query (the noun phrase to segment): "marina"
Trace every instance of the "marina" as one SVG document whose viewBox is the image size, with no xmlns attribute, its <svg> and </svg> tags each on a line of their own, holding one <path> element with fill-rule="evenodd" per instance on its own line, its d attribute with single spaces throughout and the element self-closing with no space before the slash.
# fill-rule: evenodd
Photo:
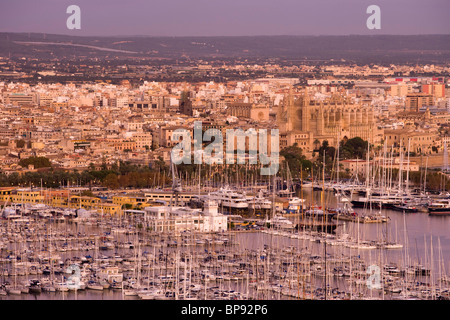
<svg viewBox="0 0 450 320">
<path fill-rule="evenodd" d="M 382 1 L 378 3 L 322 1 L 194 1 L 139 1 L 134 5 L 129 1 L 79 1 L 73 4 L 48 0 L 3 1 L 0 37 L 0 301 L 6 301 L 111 300 L 115 305 L 95 308 L 101 318 L 128 316 L 137 310 L 119 306 L 119 301 L 136 301 L 151 318 L 159 312 L 168 318 L 258 315 L 270 319 L 306 315 L 308 303 L 315 314 L 335 316 L 340 312 L 322 301 L 407 300 L 450 301 L 450 74 L 449 1 Z M 31 318 L 55 309 L 28 308 Z M 87 309 L 75 308 L 73 315 L 96 317 Z M 347 313 L 362 317 L 339 301 Z M 394 309 L 405 316 L 405 308 L 390 308 L 389 317 Z"/>
<path fill-rule="evenodd" d="M 311 205 L 310 199 L 327 196 L 327 208 L 338 208 L 342 203 L 333 191 L 304 190 L 304 207 L 311 212 L 275 211 L 271 217 L 225 215 L 228 227 L 215 232 L 194 226 L 158 231 L 149 227 L 156 223 L 138 211 L 115 217 L 95 214 L 83 219 L 43 206 L 21 212 L 16 206 L 16 215 L 1 220 L 0 299 L 81 299 L 220 300 L 364 299 L 448 299 L 450 280 L 448 274 L 450 257 L 448 231 L 450 222 L 449 218 L 432 216 L 425 212 L 403 212 L 390 209 L 380 209 L 375 212 L 387 218 L 383 223 L 358 222 L 330 210 L 331 215 L 326 215 L 321 208 Z M 379 271 L 380 287 L 373 288 L 368 284 L 371 276 L 370 271 L 375 265 Z M 366 208 L 353 208 L 356 217 L 364 216 Z M 160 206 L 161 210 L 181 210 L 176 208 Z M 200 221 L 204 208 L 196 211 Z M 211 199 L 210 204 L 220 212 L 220 206 L 214 207 L 215 200 Z M 186 207 L 183 214 L 194 214 Z"/>
</svg>

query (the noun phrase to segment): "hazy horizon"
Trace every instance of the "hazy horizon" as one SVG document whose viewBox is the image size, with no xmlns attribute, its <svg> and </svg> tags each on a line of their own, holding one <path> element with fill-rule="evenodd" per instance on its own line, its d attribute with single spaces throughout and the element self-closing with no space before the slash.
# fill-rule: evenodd
<svg viewBox="0 0 450 320">
<path fill-rule="evenodd" d="M 101 35 L 94 34 L 90 35 L 79 35 L 68 33 L 39 32 L 29 32 L 23 31 L 19 32 L 9 31 L 0 31 L 0 33 L 21 34 L 40 34 L 60 36 L 87 37 L 112 37 L 110 38 L 119 37 L 150 37 L 159 38 L 157 37 L 166 38 L 214 38 L 212 37 L 218 38 L 222 37 L 226 38 L 237 37 L 337 37 L 360 36 L 377 36 L 375 37 L 384 36 L 406 36 L 404 37 L 413 36 L 443 36 L 450 35 L 450 32 L 446 33 L 413 34 L 345 34 L 320 34 L 316 35 L 310 34 L 293 35 L 285 34 L 272 34 L 238 35 L 179 35 L 175 36 L 163 35 L 156 35 L 134 34 L 123 34 Z"/>
<path fill-rule="evenodd" d="M 126 2 L 118 0 L 102 1 L 76 0 L 2 0 L 0 14 L 0 32 L 25 33 L 42 33 L 79 36 L 120 36 L 176 37 L 299 36 L 380 35 L 425 35 L 450 33 L 450 19 L 446 16 L 450 10 L 450 0 L 432 0 L 428 1 L 412 0 L 340 0 L 318 0 L 314 1 L 294 0 L 231 0 L 224 2 L 213 0 L 135 0 Z M 366 12 L 367 7 L 374 3 L 381 8 L 381 30 L 369 30 L 365 24 L 369 16 Z M 69 5 L 78 5 L 81 9 L 81 30 L 68 30 L 65 23 L 70 15 L 65 12 Z"/>
</svg>

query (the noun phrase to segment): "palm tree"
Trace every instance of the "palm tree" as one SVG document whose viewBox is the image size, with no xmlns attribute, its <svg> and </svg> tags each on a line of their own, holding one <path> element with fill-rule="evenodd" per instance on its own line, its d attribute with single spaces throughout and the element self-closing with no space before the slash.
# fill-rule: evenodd
<svg viewBox="0 0 450 320">
<path fill-rule="evenodd" d="M 313 143 L 315 147 L 315 150 L 318 150 L 320 146 L 320 141 L 316 138 Z"/>
</svg>

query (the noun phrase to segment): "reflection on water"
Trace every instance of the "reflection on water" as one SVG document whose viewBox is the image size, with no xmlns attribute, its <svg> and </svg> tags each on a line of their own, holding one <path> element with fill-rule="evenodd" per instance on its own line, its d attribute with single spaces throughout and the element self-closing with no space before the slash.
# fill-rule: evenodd
<svg viewBox="0 0 450 320">
<path fill-rule="evenodd" d="M 232 252 L 242 252 L 251 250 L 262 252 L 266 249 L 276 252 L 291 247 L 296 248 L 296 252 L 304 252 L 310 256 L 359 257 L 364 260 L 366 266 L 373 265 L 382 267 L 391 264 L 406 266 L 420 264 L 430 268 L 434 279 L 438 279 L 450 270 L 450 217 L 442 217 L 430 216 L 426 213 L 405 213 L 388 210 L 381 210 L 381 214 L 390 218 L 389 223 L 372 223 L 366 224 L 341 221 L 336 230 L 336 238 L 340 238 L 344 233 L 359 241 L 370 240 L 385 240 L 397 242 L 403 245 L 403 249 L 383 249 L 379 248 L 371 250 L 356 249 L 338 245 L 328 245 L 316 237 L 312 240 L 308 239 L 295 238 L 258 232 L 231 233 L 230 236 L 240 245 L 227 248 Z M 124 296 L 121 289 L 108 289 L 102 291 L 84 290 L 76 292 L 58 292 L 34 294 L 11 295 L 0 297 L 0 299 L 19 300 L 116 300 L 126 299 L 135 300 L 140 298 L 131 296 Z M 349 284 L 342 278 L 334 278 L 327 284 L 345 290 L 349 290 Z M 187 247 L 169 248 L 165 247 L 166 252 L 178 250 L 201 253 L 207 249 L 200 247 Z M 308 202 L 321 203 L 321 192 L 314 192 L 304 195 Z M 78 232 L 99 232 L 98 228 L 93 226 L 74 227 L 65 225 L 59 228 L 79 228 Z M 330 193 L 326 193 L 323 203 L 329 207 L 336 206 L 336 198 Z M 109 256 L 131 252 L 123 249 L 101 251 L 103 255 Z M 246 281 L 231 283 L 226 284 L 231 288 L 245 291 Z M 311 279 L 311 287 L 325 287 L 325 278 Z M 133 241 L 135 236 L 123 235 L 118 238 L 121 242 Z M 71 257 L 80 253 L 67 252 L 60 255 L 64 259 Z M 152 252 L 156 249 L 151 246 L 142 246 L 142 252 Z M 87 251 L 81 254 L 97 255 L 96 251 Z M 359 213 L 364 213 L 364 209 L 354 209 Z M 294 222 L 299 218 L 291 217 Z M 377 293 L 370 292 L 370 296 Z"/>
<path fill-rule="evenodd" d="M 123 296 L 120 290 L 113 290 L 110 289 L 101 291 L 89 290 L 84 290 L 76 292 L 68 291 L 70 292 L 62 292 L 46 293 L 32 294 L 10 295 L 6 298 L 9 300 L 123 300 L 121 299 L 130 300 L 139 300 L 139 297 L 129 296 Z"/>
<path fill-rule="evenodd" d="M 435 253 L 434 258 L 438 259 L 438 250 L 441 251 L 441 259 L 447 263 L 446 268 L 450 260 L 450 216 L 429 216 L 428 213 L 421 212 L 413 213 L 403 213 L 398 211 L 382 209 L 380 213 L 390 219 L 389 223 L 362 224 L 344 222 L 337 228 L 336 232 L 338 235 L 344 232 L 360 236 L 360 239 L 370 240 L 387 239 L 406 245 L 405 248 L 410 259 L 424 261 L 425 257 L 430 257 L 430 253 L 431 244 Z M 310 204 L 312 199 L 314 203 L 320 204 L 321 195 L 321 191 L 314 191 L 311 196 L 311 192 L 305 192 L 304 196 Z M 324 197 L 325 201 L 325 206 L 334 207 L 337 205 L 337 198 L 330 192 L 326 192 Z M 403 250 L 394 250 L 388 253 L 394 260 Z M 355 211 L 360 214 L 368 213 L 368 209 L 355 208 Z M 379 211 L 373 210 L 373 214 Z"/>
</svg>

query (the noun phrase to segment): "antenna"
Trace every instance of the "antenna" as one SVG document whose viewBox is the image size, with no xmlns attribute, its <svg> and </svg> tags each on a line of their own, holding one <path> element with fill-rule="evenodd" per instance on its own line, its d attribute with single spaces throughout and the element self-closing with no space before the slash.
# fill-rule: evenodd
<svg viewBox="0 0 450 320">
<path fill-rule="evenodd" d="M 444 140 L 444 146 L 443 159 L 444 157 L 443 162 L 443 169 L 441 170 L 446 171 L 448 170 L 448 153 L 447 142 L 448 141 Z"/>
<path fill-rule="evenodd" d="M 173 196 L 175 196 L 175 205 L 177 205 L 178 201 L 178 196 L 179 194 L 182 190 L 181 182 L 179 178 L 178 179 L 178 174 L 177 169 L 175 165 L 172 161 L 172 158 L 171 160 L 172 182 L 172 194 L 171 198 L 170 207 L 174 206 L 173 205 L 172 200 Z"/>
</svg>

